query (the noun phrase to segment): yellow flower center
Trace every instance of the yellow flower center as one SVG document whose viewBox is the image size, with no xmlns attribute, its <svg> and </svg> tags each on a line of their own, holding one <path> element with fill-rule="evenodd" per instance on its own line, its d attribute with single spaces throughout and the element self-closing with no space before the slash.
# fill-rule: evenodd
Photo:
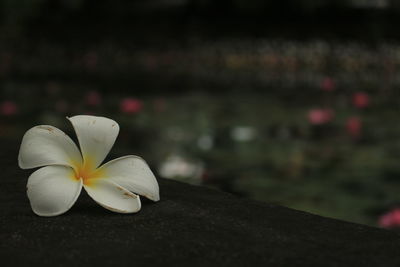
<svg viewBox="0 0 400 267">
<path fill-rule="evenodd" d="M 98 168 L 94 168 L 94 166 L 93 161 L 89 159 L 91 158 L 86 157 L 84 160 L 83 164 L 79 164 L 75 163 L 72 165 L 75 166 L 75 170 L 72 175 L 72 178 L 76 180 L 82 179 L 83 180 L 83 184 L 87 185 L 91 185 L 96 178 L 104 177 L 104 172 L 102 169 Z"/>
</svg>

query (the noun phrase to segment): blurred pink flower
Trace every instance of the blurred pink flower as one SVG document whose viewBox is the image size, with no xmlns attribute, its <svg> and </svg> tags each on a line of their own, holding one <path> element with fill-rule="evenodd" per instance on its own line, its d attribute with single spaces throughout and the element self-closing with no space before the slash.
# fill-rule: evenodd
<svg viewBox="0 0 400 267">
<path fill-rule="evenodd" d="M 101 95 L 98 91 L 92 90 L 93 91 L 89 91 L 86 95 L 85 98 L 87 105 L 92 106 L 97 106 L 101 105 L 102 100 L 102 96 Z"/>
<path fill-rule="evenodd" d="M 311 124 L 316 125 L 320 125 L 325 124 L 331 121 L 334 117 L 334 111 L 331 109 L 313 109 L 309 111 L 308 115 L 308 119 Z"/>
<path fill-rule="evenodd" d="M 379 226 L 383 227 L 384 228 L 390 228 L 399 227 L 400 225 L 400 208 L 396 208 L 386 213 L 381 216 L 380 217 L 378 221 Z"/>
<path fill-rule="evenodd" d="M 120 104 L 120 108 L 121 112 L 125 113 L 132 114 L 136 113 L 142 110 L 143 104 L 141 100 L 134 98 L 126 98 L 122 100 Z"/>
<path fill-rule="evenodd" d="M 360 118 L 358 117 L 351 117 L 347 119 L 346 125 L 346 129 L 349 135 L 354 138 L 358 138 L 361 134 L 362 128 L 362 122 Z"/>
<path fill-rule="evenodd" d="M 10 116 L 14 115 L 18 112 L 18 108 L 15 102 L 11 101 L 5 101 L 0 104 L 0 111 L 1 115 L 6 116 Z"/>
<path fill-rule="evenodd" d="M 330 77 L 326 77 L 321 81 L 320 86 L 320 88 L 324 91 L 334 91 L 336 89 L 336 85 L 334 80 Z"/>
<path fill-rule="evenodd" d="M 364 92 L 357 92 L 353 94 L 353 96 L 352 101 L 354 106 L 358 108 L 365 108 L 369 106 L 370 99 L 368 94 Z"/>
</svg>

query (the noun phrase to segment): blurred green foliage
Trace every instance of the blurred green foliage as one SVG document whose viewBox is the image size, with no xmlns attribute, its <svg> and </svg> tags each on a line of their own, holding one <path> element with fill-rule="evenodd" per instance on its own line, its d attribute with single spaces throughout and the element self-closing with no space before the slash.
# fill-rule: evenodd
<svg viewBox="0 0 400 267">
<path fill-rule="evenodd" d="M 398 41 L 381 39 L 389 25 L 398 33 L 396 23 L 390 23 L 400 9 L 397 1 L 375 1 L 386 5 L 360 5 L 371 1 L 216 1 L 208 0 L 166 1 L 20 0 L 0 0 L 2 34 L 0 45 L 0 138 L 19 141 L 26 130 L 37 124 L 51 124 L 73 134 L 64 117 L 79 114 L 94 114 L 112 117 L 121 124 L 120 140 L 113 151 L 114 155 L 139 154 L 149 161 L 158 175 L 191 183 L 213 186 L 232 193 L 345 220 L 376 225 L 381 214 L 399 204 L 399 184 L 400 128 L 398 124 L 400 49 Z M 289 38 L 281 28 L 274 26 L 275 22 L 285 23 L 294 13 L 311 19 L 311 24 L 304 23 L 306 31 L 288 29 L 292 35 L 302 36 L 315 31 L 317 39 Z M 344 40 L 312 21 L 326 16 L 339 23 L 339 32 L 349 29 L 351 38 Z M 268 33 L 273 29 L 280 38 L 267 38 L 253 33 Z M 356 33 L 372 38 L 374 42 L 353 39 Z M 368 10 L 359 15 L 360 7 Z M 347 20 L 336 14 L 353 18 Z"/>
</svg>

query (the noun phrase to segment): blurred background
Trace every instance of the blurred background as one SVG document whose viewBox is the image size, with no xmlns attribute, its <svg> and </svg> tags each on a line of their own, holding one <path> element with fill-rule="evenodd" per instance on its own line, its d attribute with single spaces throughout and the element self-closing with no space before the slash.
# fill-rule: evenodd
<svg viewBox="0 0 400 267">
<path fill-rule="evenodd" d="M 217 188 L 237 195 L 353 222 L 389 228 L 400 226 L 400 125 L 399 121 L 400 55 L 400 2 L 393 0 L 285 0 L 276 1 L 256 0 L 113 0 L 0 0 L 0 136 L 3 145 L 18 143 L 27 129 L 38 124 L 48 124 L 56 126 L 73 136 L 73 132 L 65 117 L 80 114 L 90 114 L 110 117 L 121 124 L 121 132 L 110 157 L 134 154 L 144 156 L 158 176 Z"/>
</svg>

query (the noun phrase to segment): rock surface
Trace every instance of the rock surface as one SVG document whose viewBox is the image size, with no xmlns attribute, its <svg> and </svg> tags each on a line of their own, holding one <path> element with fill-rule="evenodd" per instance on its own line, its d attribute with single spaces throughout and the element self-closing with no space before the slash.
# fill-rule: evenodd
<svg viewBox="0 0 400 267">
<path fill-rule="evenodd" d="M 16 162 L 17 152 L 8 145 L 3 143 L 1 153 L 2 171 L 0 189 L 0 254 L 2 266 L 16 266 L 20 264 L 34 266 L 79 266 L 83 265 L 148 266 L 345 266 L 400 266 L 400 236 L 393 232 L 326 218 L 282 207 L 244 199 L 203 187 L 186 185 L 178 182 L 160 179 L 161 201 L 157 203 L 143 201 L 142 210 L 136 214 L 125 215 L 109 212 L 98 205 L 83 193 L 75 206 L 64 215 L 51 218 L 44 218 L 34 215 L 30 208 L 25 192 L 25 184 L 31 171 L 20 171 Z"/>
</svg>

